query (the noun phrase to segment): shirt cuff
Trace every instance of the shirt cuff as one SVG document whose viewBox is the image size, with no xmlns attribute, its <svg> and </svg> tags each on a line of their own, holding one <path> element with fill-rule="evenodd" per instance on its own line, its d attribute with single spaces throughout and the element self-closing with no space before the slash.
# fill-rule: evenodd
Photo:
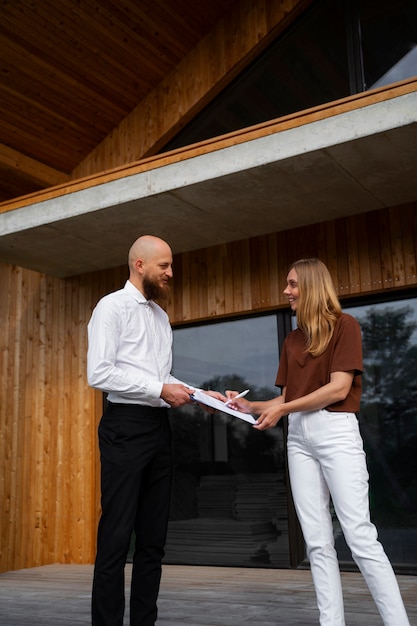
<svg viewBox="0 0 417 626">
<path fill-rule="evenodd" d="M 147 393 L 146 395 L 150 398 L 154 400 L 158 400 L 161 399 L 161 394 L 163 386 L 163 383 L 159 382 L 157 382 L 149 381 L 147 387 Z"/>
</svg>

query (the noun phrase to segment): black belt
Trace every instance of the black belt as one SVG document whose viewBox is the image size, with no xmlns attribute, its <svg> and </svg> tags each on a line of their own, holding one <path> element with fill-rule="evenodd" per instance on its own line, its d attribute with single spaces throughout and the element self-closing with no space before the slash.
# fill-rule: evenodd
<svg viewBox="0 0 417 626">
<path fill-rule="evenodd" d="M 168 415 L 168 408 L 164 407 L 154 407 L 146 405 L 142 405 L 129 403 L 116 403 L 108 401 L 107 402 L 109 409 L 116 408 L 122 410 L 131 415 L 143 416 L 146 415 L 153 415 L 156 417 L 164 417 Z"/>
</svg>

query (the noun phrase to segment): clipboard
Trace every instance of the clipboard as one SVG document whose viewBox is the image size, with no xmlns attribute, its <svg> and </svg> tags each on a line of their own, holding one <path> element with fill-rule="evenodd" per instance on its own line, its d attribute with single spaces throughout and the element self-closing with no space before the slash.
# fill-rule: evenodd
<svg viewBox="0 0 417 626">
<path fill-rule="evenodd" d="M 232 415 L 234 417 L 238 418 L 251 424 L 256 424 L 255 418 L 250 414 L 244 413 L 240 411 L 231 408 L 221 400 L 216 399 L 200 390 L 196 389 L 190 397 L 196 402 L 202 404 L 221 412 Z"/>
</svg>

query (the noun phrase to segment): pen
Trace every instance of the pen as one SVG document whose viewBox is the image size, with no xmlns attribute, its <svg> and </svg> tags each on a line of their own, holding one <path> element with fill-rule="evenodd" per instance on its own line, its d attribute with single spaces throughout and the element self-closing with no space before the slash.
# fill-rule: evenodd
<svg viewBox="0 0 417 626">
<path fill-rule="evenodd" d="M 242 398 L 248 394 L 250 390 L 248 388 L 232 398 L 229 398 L 225 403 L 226 405 L 240 398 Z"/>
</svg>

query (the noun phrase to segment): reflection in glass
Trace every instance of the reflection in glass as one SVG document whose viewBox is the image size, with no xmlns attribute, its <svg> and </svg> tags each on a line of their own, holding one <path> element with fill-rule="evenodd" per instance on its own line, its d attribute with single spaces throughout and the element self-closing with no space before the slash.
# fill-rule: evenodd
<svg viewBox="0 0 417 626">
<path fill-rule="evenodd" d="M 173 431 L 174 475 L 173 493 L 165 562 L 214 565 L 289 567 L 286 493 L 284 481 L 284 444 L 282 428 L 278 427 L 262 433 L 255 430 L 247 423 L 222 413 L 209 414 L 194 404 L 172 411 L 171 422 Z M 276 315 L 259 317 L 174 330 L 173 372 L 176 377 L 201 388 L 221 390 L 250 388 L 249 398 L 270 399 L 278 393 L 273 385 L 278 365 L 278 345 Z"/>
<path fill-rule="evenodd" d="M 394 3 L 389 0 L 317 0 L 307 10 L 243 71 L 161 150 L 163 152 L 217 136 L 346 97 L 358 90 L 351 85 L 360 84 L 362 91 L 364 78 L 367 90 L 417 75 L 417 3 L 413 0 L 399 0 Z M 355 6 L 359 12 L 359 21 L 356 13 Z M 359 66 L 361 75 L 357 76 Z"/>
<path fill-rule="evenodd" d="M 162 151 L 170 150 L 260 123 L 344 97 L 349 95 L 349 74 L 343 5 L 341 1 L 323 0 L 317 2 L 294 23 L 251 64 L 174 138 Z"/>
<path fill-rule="evenodd" d="M 379 531 L 379 536 L 393 564 L 417 565 L 417 345 L 417 298 L 363 307 L 350 308 L 345 310 L 355 316 L 361 324 L 364 354 L 363 394 L 359 419 L 367 457 L 370 478 L 370 494 L 371 516 Z M 351 560 L 335 520 L 340 560 Z"/>
<path fill-rule="evenodd" d="M 361 24 L 363 59 L 366 85 L 368 89 L 375 88 L 411 77 L 417 76 L 417 3 L 413 0 L 398 0 L 394 3 L 389 0 L 359 0 L 359 7 Z"/>
</svg>

